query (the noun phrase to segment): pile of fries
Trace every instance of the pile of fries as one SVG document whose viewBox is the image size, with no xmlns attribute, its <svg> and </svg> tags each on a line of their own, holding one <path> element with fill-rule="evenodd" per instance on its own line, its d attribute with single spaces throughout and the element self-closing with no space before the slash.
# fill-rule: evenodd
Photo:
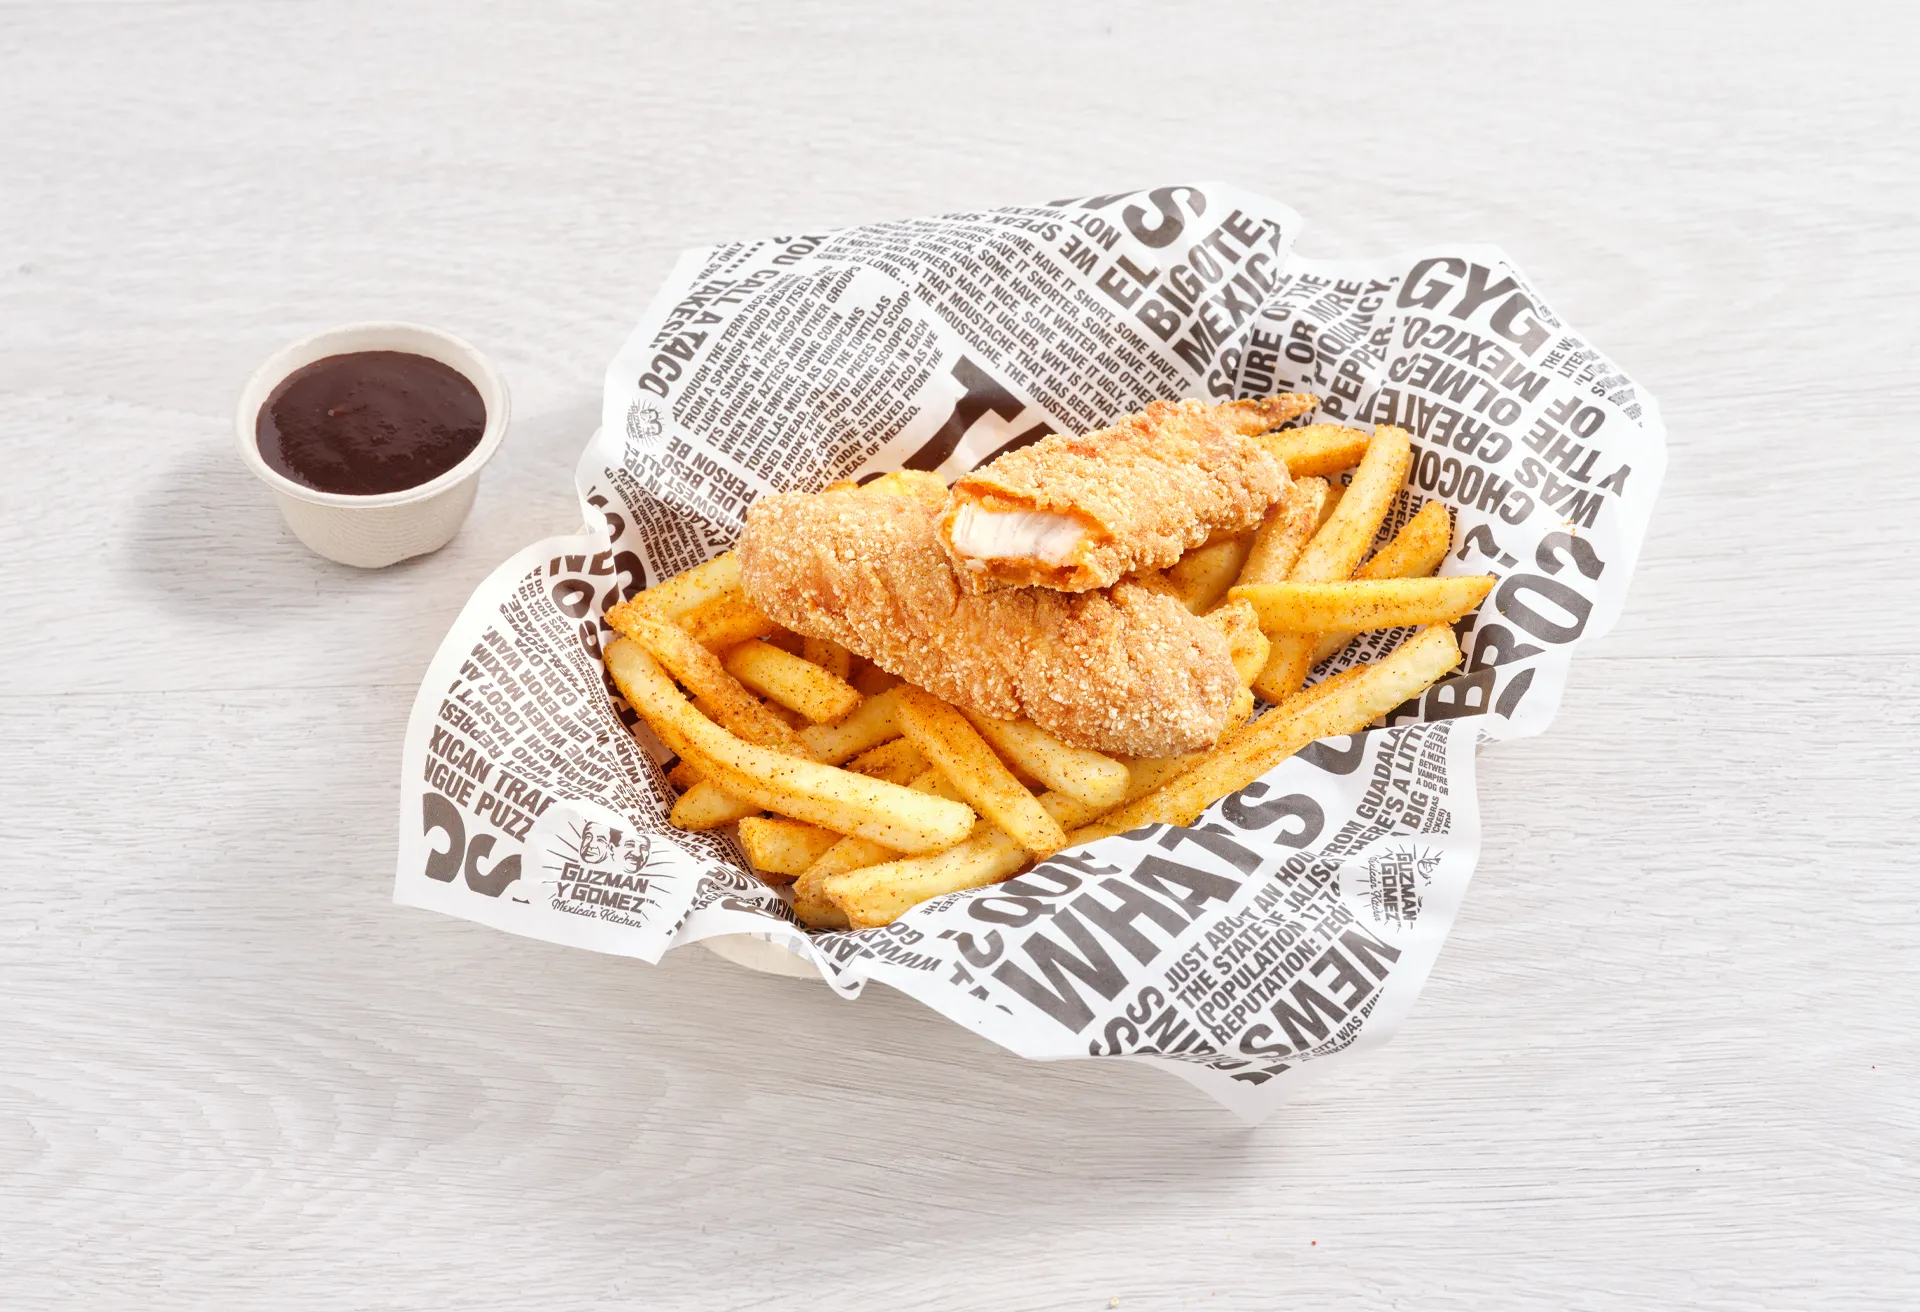
<svg viewBox="0 0 1920 1312">
<path fill-rule="evenodd" d="M 667 777 L 681 791 L 669 821 L 688 831 L 734 830 L 752 866 L 768 885 L 790 886 L 797 919 L 816 930 L 877 928 L 929 898 L 997 883 L 1056 851 L 1151 824 L 1186 825 L 1314 740 L 1360 731 L 1445 676 L 1462 658 L 1450 626 L 1486 598 L 1492 577 L 1431 578 L 1451 545 L 1452 523 L 1444 505 L 1429 501 L 1380 551 L 1365 557 L 1407 477 L 1412 449 L 1405 431 L 1320 425 L 1272 432 L 1263 439 L 1294 475 L 1290 490 L 1256 532 L 1212 539 L 1164 571 L 1135 577 L 1221 624 L 1244 686 L 1232 725 L 1212 749 L 1167 759 L 1120 759 L 1069 745 L 1029 723 L 993 720 L 952 706 L 827 642 L 786 632 L 758 611 L 741 589 L 738 561 L 729 552 L 640 594 L 607 613 L 620 637 L 606 646 L 605 664 L 618 690 L 679 760 Z M 1302 690 L 1308 673 L 1363 631 L 1425 625 L 1388 655 Z M 904 471 L 871 481 L 862 494 L 945 498 L 945 485 L 934 475 Z M 1256 695 L 1272 705 L 1255 717 Z"/>
</svg>

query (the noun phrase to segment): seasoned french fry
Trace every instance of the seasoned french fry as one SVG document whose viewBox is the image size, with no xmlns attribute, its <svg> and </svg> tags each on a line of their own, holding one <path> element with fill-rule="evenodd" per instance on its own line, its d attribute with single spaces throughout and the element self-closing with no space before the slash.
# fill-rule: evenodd
<svg viewBox="0 0 1920 1312">
<path fill-rule="evenodd" d="M 950 849 L 927 856 L 897 860 L 827 877 L 821 886 L 826 895 L 843 909 L 852 928 L 861 929 L 886 925 L 916 904 L 941 895 L 1002 881 L 1029 861 L 1029 851 L 997 825 L 986 825 L 980 833 Z"/>
<path fill-rule="evenodd" d="M 734 553 L 729 551 L 642 592 L 625 605 L 646 605 L 668 619 L 677 619 L 716 597 L 740 587 L 739 562 Z"/>
<path fill-rule="evenodd" d="M 1050 816 L 1065 829 L 1072 829 L 1086 824 L 1113 809 L 1114 803 L 1097 804 L 1054 790 L 1049 790 L 1039 794 L 1037 799 Z"/>
<path fill-rule="evenodd" d="M 901 735 L 896 718 L 898 691 L 890 690 L 865 699 L 850 715 L 837 723 L 813 725 L 799 731 L 799 738 L 815 758 L 830 765 L 836 765 Z"/>
<path fill-rule="evenodd" d="M 1165 571 L 1165 578 L 1188 610 L 1197 615 L 1207 613 L 1224 597 L 1239 575 L 1252 549 L 1253 533 L 1219 536 L 1183 555 L 1179 561 Z"/>
<path fill-rule="evenodd" d="M 858 491 L 858 484 L 853 480 L 844 478 L 835 480 L 827 484 L 821 489 L 821 493 L 845 492 Z"/>
<path fill-rule="evenodd" d="M 1218 627 L 1228 639 L 1230 656 L 1243 685 L 1249 686 L 1264 668 L 1270 651 L 1270 642 L 1261 630 L 1254 608 L 1245 601 L 1228 601 L 1212 611 L 1207 618 Z"/>
<path fill-rule="evenodd" d="M 1292 583 L 1250 585 L 1234 589 L 1233 598 L 1253 605 L 1263 631 L 1270 633 L 1322 633 L 1344 630 L 1362 631 L 1451 622 L 1477 607 L 1497 582 L 1492 575 L 1435 578 L 1359 580 L 1320 584 Z"/>
<path fill-rule="evenodd" d="M 828 671 L 843 681 L 851 680 L 853 659 L 852 653 L 842 645 L 829 639 L 803 638 L 800 653 L 804 659 Z"/>
<path fill-rule="evenodd" d="M 981 886 L 1005 879 L 1027 863 L 1031 854 L 998 826 L 983 820 L 966 842 L 944 852 L 916 858 L 897 858 L 821 877 L 822 900 L 842 908 L 851 928 L 872 928 L 888 923 L 915 904 L 943 894 Z M 1050 790 L 1037 799 L 1050 816 L 1063 827 L 1084 825 L 1108 809 Z"/>
<path fill-rule="evenodd" d="M 1451 515 L 1443 502 L 1429 501 L 1399 531 L 1394 538 L 1355 572 L 1354 579 L 1418 578 L 1433 575 L 1452 545 Z M 1352 631 L 1324 633 L 1310 658 L 1310 666 L 1316 666 L 1338 652 L 1357 635 Z"/>
<path fill-rule="evenodd" d="M 842 834 L 780 817 L 745 817 L 739 821 L 739 838 L 749 860 L 764 882 L 774 884 L 790 882 L 823 853 L 841 840 Z"/>
<path fill-rule="evenodd" d="M 804 925 L 821 929 L 844 929 L 849 927 L 846 915 L 824 892 L 821 886 L 828 876 L 893 860 L 903 855 L 897 850 L 864 838 L 847 836 L 825 851 L 798 876 L 793 887 L 795 912 Z M 912 779 L 910 786 L 919 791 L 959 800 L 950 783 L 938 770 L 929 766 Z"/>
<path fill-rule="evenodd" d="M 746 741 L 794 755 L 807 755 L 806 749 L 793 729 L 775 716 L 729 673 L 712 651 L 675 624 L 644 613 L 635 620 L 630 638 L 640 643 L 701 702 L 701 713 Z"/>
<path fill-rule="evenodd" d="M 1376 432 L 1337 509 L 1305 547 L 1289 576 L 1290 581 L 1311 583 L 1340 581 L 1350 577 L 1371 546 L 1374 537 L 1405 483 L 1411 459 L 1410 436 L 1403 429 L 1385 425 Z"/>
<path fill-rule="evenodd" d="M 804 874 L 793 883 L 794 899 L 792 905 L 796 917 L 803 926 L 816 930 L 845 930 L 851 928 L 846 913 L 817 886 L 801 892 L 805 878 Z"/>
<path fill-rule="evenodd" d="M 1425 628 L 1380 662 L 1348 671 L 1275 707 L 1253 723 L 1229 734 L 1202 760 L 1144 796 L 1071 835 L 1074 845 L 1155 823 L 1190 825 L 1215 801 L 1246 786 L 1310 742 L 1324 737 L 1358 732 L 1375 719 L 1424 691 L 1458 664 L 1462 655 L 1450 627 L 1439 625 Z"/>
<path fill-rule="evenodd" d="M 1285 581 L 1301 551 L 1320 525 L 1322 508 L 1330 497 L 1327 480 L 1315 477 L 1294 482 L 1257 532 L 1248 557 L 1236 581 L 1239 585 Z"/>
<path fill-rule="evenodd" d="M 982 737 L 959 711 L 919 688 L 905 684 L 899 691 L 898 724 L 903 735 L 916 743 L 932 763 L 943 772 L 969 804 L 1008 832 L 1023 847 L 1038 854 L 1052 853 L 1065 843 L 1064 831 L 1008 769 Z"/>
<path fill-rule="evenodd" d="M 927 471 L 900 470 L 884 474 L 861 487 L 861 492 L 868 495 L 888 495 L 912 497 L 936 506 L 945 504 L 948 493 L 947 484 L 937 475 Z"/>
<path fill-rule="evenodd" d="M 702 777 L 693 765 L 685 760 L 679 760 L 668 774 L 668 780 L 675 787 L 683 791 L 690 789 L 700 782 Z"/>
<path fill-rule="evenodd" d="M 760 813 L 763 809 L 761 805 L 733 796 L 712 783 L 702 780 L 679 797 L 670 812 L 669 823 L 678 828 L 691 831 L 711 831 Z"/>
<path fill-rule="evenodd" d="M 1071 746 L 1029 722 L 997 720 L 968 711 L 965 717 L 999 754 L 1049 788 L 1095 806 L 1110 807 L 1122 801 L 1128 777 L 1126 767 L 1114 759 L 1089 750 Z"/>
<path fill-rule="evenodd" d="M 811 721 L 805 716 L 772 700 L 768 700 L 764 704 L 768 712 L 793 729 L 797 730 L 810 726 Z"/>
<path fill-rule="evenodd" d="M 702 645 L 718 653 L 745 641 L 768 637 L 780 631 L 778 626 L 749 602 L 742 591 L 734 590 L 713 598 L 678 618 L 679 625 Z M 612 622 L 614 613 L 610 611 L 607 618 Z M 622 627 L 621 632 L 635 636 Z"/>
<path fill-rule="evenodd" d="M 849 760 L 844 765 L 848 770 L 895 783 L 908 784 L 930 769 L 930 763 L 917 746 L 905 738 L 896 738 Z"/>
<path fill-rule="evenodd" d="M 751 690 L 795 712 L 814 723 L 827 723 L 844 718 L 862 702 L 860 693 L 843 680 L 815 664 L 760 641 L 749 641 L 735 646 L 724 658 L 724 668 Z"/>
<path fill-rule="evenodd" d="M 1135 801 L 1192 767 L 1207 756 L 1208 752 L 1202 751 L 1172 757 L 1135 759 L 1129 763 L 1129 784 L 1125 798 L 1126 803 Z"/>
<path fill-rule="evenodd" d="M 1270 432 L 1257 439 L 1276 457 L 1286 464 L 1291 475 L 1296 478 L 1325 475 L 1349 469 L 1361 462 L 1372 436 L 1364 431 L 1335 424 L 1317 424 L 1303 427 Z"/>
<path fill-rule="evenodd" d="M 839 832 L 857 834 L 909 853 L 935 851 L 958 842 L 970 832 L 976 816 L 968 806 L 774 751 L 740 740 L 696 712 L 643 647 L 626 639 L 607 645 L 605 662 L 621 692 L 669 748 L 693 760 L 710 784 L 738 798 L 785 816 Z"/>
<path fill-rule="evenodd" d="M 1405 481 L 1411 459 L 1410 439 L 1403 429 L 1385 425 L 1377 430 L 1335 511 L 1309 541 L 1290 573 L 1290 581 L 1305 583 L 1337 582 L 1350 577 L 1366 552 Z M 1287 634 L 1274 641 L 1267 665 L 1252 686 L 1264 699 L 1277 704 L 1300 687 L 1310 667 L 1319 636 L 1312 634 Z"/>
<path fill-rule="evenodd" d="M 1432 574 L 1439 566 L 1452 544 L 1451 518 L 1445 503 L 1435 500 L 1426 503 L 1396 534 L 1392 539 L 1354 573 L 1353 577 L 1360 580 L 1425 577 Z"/>
<path fill-rule="evenodd" d="M 1337 477 L 1327 479 L 1327 494 L 1321 506 L 1319 520 L 1315 527 L 1316 531 L 1327 522 L 1337 510 L 1346 490 L 1346 483 Z"/>
</svg>

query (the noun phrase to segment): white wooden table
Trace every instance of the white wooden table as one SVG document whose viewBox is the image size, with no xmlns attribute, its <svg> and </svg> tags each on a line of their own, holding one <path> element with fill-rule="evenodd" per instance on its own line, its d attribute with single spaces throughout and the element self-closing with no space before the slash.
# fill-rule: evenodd
<svg viewBox="0 0 1920 1312">
<path fill-rule="evenodd" d="M 1663 2 L 1580 21 L 1513 10 L 1226 5 L 1180 14 L 1130 5 L 778 6 L 326 4 L 0 5 L 0 1306 L 1052 1309 L 1913 1306 L 1920 1300 L 1916 737 L 1920 241 L 1912 10 L 1773 5 L 1711 15 Z M 1403 1035 L 1251 1131 L 1184 1085 L 1141 1067 L 1024 1064 L 883 989 L 856 1004 L 685 951 L 658 968 L 530 943 L 389 904 L 402 721 L 427 658 L 472 586 L 515 547 L 576 522 L 569 470 L 595 419 L 601 371 L 680 248 L 713 239 L 1221 176 L 1285 198 L 1309 218 L 1304 254 L 1363 254 L 1445 237 L 1500 241 L 1565 314 L 1660 396 L 1673 433 L 1673 465 L 1624 622 L 1584 656 L 1553 732 L 1482 758 L 1487 850 L 1455 935 Z M 232 397 L 260 357 L 310 328 L 365 317 L 412 317 L 468 335 L 509 374 L 517 420 L 464 533 L 439 555 L 369 576 L 306 555 L 231 451 Z"/>
</svg>

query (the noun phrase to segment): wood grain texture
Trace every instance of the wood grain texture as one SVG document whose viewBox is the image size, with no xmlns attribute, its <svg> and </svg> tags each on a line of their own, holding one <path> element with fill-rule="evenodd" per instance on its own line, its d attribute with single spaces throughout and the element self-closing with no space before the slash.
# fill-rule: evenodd
<svg viewBox="0 0 1920 1312">
<path fill-rule="evenodd" d="M 1920 271 L 1912 14 L 1889 7 L 1743 7 L 1617 6 L 1579 23 L 1512 6 L 1161 9 L 1137 4 L 388 6 L 0 5 L 0 1084 L 0 1305 L 11 1307 L 1089 1308 L 1908 1307 L 1920 1300 L 1920 1128 L 1913 695 L 1920 645 L 1906 565 L 1920 546 L 1920 449 L 1912 442 Z M 1308 255 L 1364 254 L 1459 237 L 1501 242 L 1564 314 L 1660 396 L 1674 459 L 1624 620 L 1583 655 L 1554 729 L 1482 757 L 1486 852 L 1460 922 L 1406 1031 L 1253 1131 L 1147 1068 L 1022 1063 L 883 989 L 854 1004 L 686 952 L 655 968 L 510 938 L 389 904 L 395 768 L 414 683 L 470 588 L 513 548 L 575 522 L 569 470 L 597 414 L 600 372 L 681 247 L 705 241 L 1215 175 L 1269 192 L 1303 211 Z M 231 402 L 254 363 L 289 338 L 339 320 L 395 316 L 448 326 L 490 352 L 514 388 L 516 423 L 465 531 L 439 555 L 371 576 L 318 562 L 293 542 L 231 451 Z"/>
</svg>

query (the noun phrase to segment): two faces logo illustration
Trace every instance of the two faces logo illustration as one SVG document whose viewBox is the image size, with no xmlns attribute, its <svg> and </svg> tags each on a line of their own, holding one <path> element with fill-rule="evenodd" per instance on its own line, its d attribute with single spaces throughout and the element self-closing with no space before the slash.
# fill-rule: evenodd
<svg viewBox="0 0 1920 1312">
<path fill-rule="evenodd" d="M 606 828 L 588 821 L 584 826 L 579 846 L 579 859 L 582 866 L 601 867 L 611 865 L 626 875 L 637 876 L 643 872 L 651 855 L 650 837 L 642 833 L 623 834 L 620 830 Z"/>
<path fill-rule="evenodd" d="M 664 430 L 664 421 L 658 407 L 646 402 L 635 402 L 629 409 L 627 417 L 627 436 L 631 443 L 645 445 L 660 437 Z"/>
</svg>

